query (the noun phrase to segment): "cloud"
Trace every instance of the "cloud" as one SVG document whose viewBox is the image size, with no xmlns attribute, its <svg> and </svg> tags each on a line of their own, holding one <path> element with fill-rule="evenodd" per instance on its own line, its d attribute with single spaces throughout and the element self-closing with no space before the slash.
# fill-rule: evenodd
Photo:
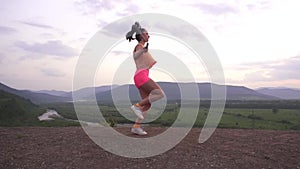
<svg viewBox="0 0 300 169">
<path fill-rule="evenodd" d="M 64 45 L 61 41 L 55 40 L 57 41 L 49 41 L 45 43 L 39 43 L 29 44 L 25 42 L 21 41 L 16 42 L 15 45 L 20 48 L 26 51 L 36 53 L 51 55 L 65 57 L 73 57 L 78 55 L 78 53 L 74 48 Z"/>
<path fill-rule="evenodd" d="M 271 70 L 270 75 L 273 79 L 278 80 L 283 80 L 296 79 L 300 79 L 299 73 L 300 69 L 300 56 L 296 56 L 298 57 L 294 57 L 287 60 L 283 60 L 282 62 L 278 64 L 273 66 L 268 66 L 273 69 Z"/>
<path fill-rule="evenodd" d="M 24 21 L 20 21 L 20 23 L 31 26 L 40 28 L 49 29 L 56 29 L 53 27 L 48 25 L 32 22 Z"/>
<path fill-rule="evenodd" d="M 80 10 L 78 11 L 82 11 L 82 15 L 87 16 L 92 16 L 98 18 L 98 24 L 97 22 L 98 27 L 102 27 L 108 24 L 115 19 L 120 18 L 118 17 L 123 17 L 138 13 L 140 12 L 140 10 L 139 6 L 132 2 L 127 0 L 112 1 L 110 0 L 81 0 L 83 1 L 75 2 L 75 6 Z"/>
<path fill-rule="evenodd" d="M 256 2 L 254 1 L 250 1 L 248 2 L 244 5 L 248 8 L 246 9 L 253 11 L 253 10 L 262 9 L 266 9 L 271 7 L 272 6 L 272 2 L 271 4 L 272 1 L 260 1 Z"/>
<path fill-rule="evenodd" d="M 232 65 L 227 65 L 224 70 L 225 72 L 226 83 L 231 84 L 240 85 L 244 85 L 249 87 L 256 88 L 266 86 L 276 86 L 295 87 L 299 87 L 300 81 L 300 77 L 298 72 L 300 71 L 300 54 L 299 56 L 278 60 L 268 61 L 262 62 L 248 63 Z"/>
<path fill-rule="evenodd" d="M 0 34 L 4 34 L 3 35 L 7 34 L 11 34 L 17 32 L 17 30 L 13 28 L 4 26 L 0 26 Z"/>
<path fill-rule="evenodd" d="M 140 10 L 138 6 L 134 4 L 130 3 L 131 4 L 126 4 L 128 5 L 124 6 L 123 10 L 118 11 L 117 14 L 117 15 L 122 17 L 123 16 L 128 16 L 134 14 L 139 13 Z"/>
<path fill-rule="evenodd" d="M 155 23 L 155 24 L 148 26 L 146 21 L 145 28 L 150 32 L 150 36 L 151 36 L 151 32 L 159 33 L 160 34 L 170 36 L 168 35 L 172 35 L 175 37 L 190 43 L 188 44 L 190 44 L 194 41 L 191 40 L 200 39 L 202 42 L 203 40 L 205 41 L 206 39 L 204 35 L 199 31 L 199 29 L 187 22 L 177 22 L 180 20 L 166 21 L 164 17 L 164 19 L 157 20 L 160 21 Z M 148 28 L 149 26 L 149 30 Z"/>
<path fill-rule="evenodd" d="M 54 69 L 47 68 L 43 68 L 42 70 L 41 68 L 42 73 L 46 75 L 46 76 L 57 77 L 61 77 L 65 76 L 65 73 L 62 72 L 58 70 Z"/>
<path fill-rule="evenodd" d="M 75 6 L 76 6 L 81 10 L 83 15 L 94 15 L 99 12 L 106 10 L 108 11 L 112 9 L 113 9 L 113 2 L 115 1 L 107 0 L 82 0 L 84 1 L 75 2 Z"/>
<path fill-rule="evenodd" d="M 252 82 L 263 81 L 272 81 L 275 79 L 271 79 L 273 78 L 269 76 L 269 71 L 267 70 L 258 70 L 250 73 L 246 73 L 245 76 L 244 81 Z"/>
<path fill-rule="evenodd" d="M 1 65 L 2 61 L 5 57 L 6 56 L 2 53 L 0 53 L 0 63 Z"/>
<path fill-rule="evenodd" d="M 246 72 L 244 80 L 247 81 L 272 81 L 293 80 L 300 80 L 300 77 L 298 72 L 300 71 L 300 56 L 295 56 L 297 57 L 292 57 L 287 59 L 275 61 L 265 62 L 261 62 L 246 64 L 245 64 L 239 67 L 241 68 L 235 71 L 242 71 Z"/>
<path fill-rule="evenodd" d="M 220 15 L 228 13 L 237 13 L 239 12 L 238 8 L 231 6 L 228 4 L 223 3 L 215 4 L 210 4 L 198 2 L 190 5 L 190 6 L 195 7 L 199 9 L 205 13 L 213 15 Z"/>
<path fill-rule="evenodd" d="M 199 9 L 205 13 L 208 14 L 218 16 L 218 15 L 229 14 L 239 14 L 243 12 L 245 11 L 243 10 L 252 11 L 264 9 L 267 9 L 271 7 L 272 5 L 272 1 L 268 0 L 264 0 L 264 1 L 247 1 L 234 2 L 226 1 L 226 3 L 214 3 L 214 2 L 211 4 L 207 3 L 208 1 L 206 3 L 200 2 L 191 3 L 189 6 Z"/>
<path fill-rule="evenodd" d="M 42 38 L 48 39 L 52 39 L 55 38 L 55 35 L 51 33 L 41 33 L 40 36 Z"/>
<path fill-rule="evenodd" d="M 122 55 L 125 56 L 123 55 L 128 56 L 129 53 L 130 55 L 130 53 L 123 51 L 119 50 L 115 50 L 111 52 L 113 54 L 117 56 L 121 55 L 122 57 Z"/>
</svg>

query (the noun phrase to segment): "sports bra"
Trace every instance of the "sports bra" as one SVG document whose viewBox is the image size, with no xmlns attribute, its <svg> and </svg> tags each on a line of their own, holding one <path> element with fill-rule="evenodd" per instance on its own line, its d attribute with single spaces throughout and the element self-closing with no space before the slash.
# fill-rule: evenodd
<svg viewBox="0 0 300 169">
<path fill-rule="evenodd" d="M 141 53 L 143 54 L 139 54 L 141 55 L 136 57 L 134 56 L 134 59 L 136 66 L 137 70 L 142 69 L 150 69 L 156 62 L 153 58 L 149 52 L 143 52 Z M 140 50 L 144 50 L 145 49 L 141 49 L 139 50 L 135 52 L 134 51 L 134 55 L 137 53 L 142 51 Z"/>
</svg>

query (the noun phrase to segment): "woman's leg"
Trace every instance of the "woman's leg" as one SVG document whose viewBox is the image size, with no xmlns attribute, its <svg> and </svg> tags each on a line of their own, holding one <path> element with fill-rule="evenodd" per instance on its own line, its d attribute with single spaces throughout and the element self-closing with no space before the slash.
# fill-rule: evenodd
<svg viewBox="0 0 300 169">
<path fill-rule="evenodd" d="M 150 109 L 151 105 L 151 103 L 149 103 L 147 104 L 142 107 L 141 106 L 142 115 L 144 116 L 146 115 L 148 110 Z M 144 99 L 149 96 L 150 92 L 149 94 L 148 92 L 143 90 L 144 89 L 139 89 L 140 95 L 142 99 Z M 133 128 L 137 128 L 140 127 L 140 123 L 141 124 L 143 119 L 137 118 L 134 125 L 133 124 Z"/>
<path fill-rule="evenodd" d="M 139 91 L 140 95 L 142 99 L 142 100 L 148 97 L 150 93 L 140 88 Z M 150 109 L 151 105 L 151 103 L 147 103 L 149 104 L 143 105 L 143 107 L 141 109 L 143 113 L 148 111 Z"/>
<path fill-rule="evenodd" d="M 137 104 L 142 107 L 144 107 L 143 106 L 151 104 L 151 103 L 163 98 L 165 95 L 164 93 L 158 84 L 151 79 L 141 86 L 139 90 L 143 92 L 143 93 L 147 93 L 146 97 L 142 98 L 142 100 Z"/>
<path fill-rule="evenodd" d="M 150 109 L 151 105 L 151 103 L 160 99 L 164 97 L 164 93 L 158 84 L 153 81 L 151 79 L 148 81 L 139 88 L 140 96 L 141 94 L 142 100 L 138 103 L 134 105 L 139 108 L 142 113 L 143 118 L 147 113 L 147 110 Z M 143 119 L 139 118 L 137 118 L 135 123 L 133 126 L 133 128 L 139 128 L 141 123 Z"/>
<path fill-rule="evenodd" d="M 145 110 L 146 109 L 148 109 L 146 105 L 148 105 L 164 97 L 165 94 L 164 93 L 158 84 L 151 79 L 148 80 L 148 81 L 141 86 L 140 86 L 139 90 L 143 92 L 143 93 L 147 93 L 143 99 L 142 97 L 142 100 L 131 107 L 131 108 L 140 119 L 144 119 L 143 114 L 143 107 L 146 106 Z"/>
</svg>

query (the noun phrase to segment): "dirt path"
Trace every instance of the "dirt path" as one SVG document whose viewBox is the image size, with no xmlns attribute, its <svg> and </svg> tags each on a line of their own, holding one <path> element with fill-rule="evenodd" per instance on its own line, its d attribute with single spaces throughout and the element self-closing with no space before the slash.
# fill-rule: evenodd
<svg viewBox="0 0 300 169">
<path fill-rule="evenodd" d="M 26 168 L 30 169 L 39 168 L 99 168 L 103 169 L 110 168 L 152 168 L 154 169 L 161 168 L 226 168 L 230 169 L 237 168 L 284 168 L 289 169 L 296 168 L 300 169 L 300 131 L 278 131 L 256 130 L 228 129 L 217 129 L 213 136 L 209 140 L 203 144 L 198 144 L 197 140 L 200 132 L 199 128 L 192 129 L 188 136 L 174 148 L 161 155 L 142 159 L 132 159 L 118 156 L 105 151 L 94 143 L 83 131 L 80 127 L 49 128 L 35 127 L 30 128 L 0 128 L 0 168 L 6 169 L 13 168 Z M 150 127 L 145 128 L 150 134 L 154 135 L 165 130 L 164 128 Z M 129 128 L 125 127 L 115 128 L 122 133 L 130 136 Z"/>
</svg>

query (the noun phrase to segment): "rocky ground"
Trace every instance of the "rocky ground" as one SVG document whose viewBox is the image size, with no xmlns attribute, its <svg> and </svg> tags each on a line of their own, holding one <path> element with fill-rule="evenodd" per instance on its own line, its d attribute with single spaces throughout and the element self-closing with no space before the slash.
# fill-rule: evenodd
<svg viewBox="0 0 300 169">
<path fill-rule="evenodd" d="M 0 168 L 7 169 L 26 168 L 30 169 L 41 168 L 86 168 L 90 169 L 95 168 L 131 168 L 151 168 L 155 169 L 160 168 L 166 169 L 167 168 L 229 168 L 227 169 L 242 168 L 256 169 L 259 168 L 271 168 L 300 169 L 300 131 L 294 131 L 249 130 L 241 129 L 218 129 L 208 141 L 202 144 L 198 144 L 198 139 L 200 132 L 200 128 L 195 128 L 174 148 L 160 155 L 146 158 L 135 159 L 118 156 L 104 150 L 92 141 L 80 127 L 37 127 L 15 128 L 0 128 Z M 152 127 L 146 127 L 145 130 L 152 136 L 164 131 L 166 128 Z M 116 130 L 129 136 L 136 137 L 129 132 L 130 128 L 126 127 L 117 127 Z"/>
</svg>

